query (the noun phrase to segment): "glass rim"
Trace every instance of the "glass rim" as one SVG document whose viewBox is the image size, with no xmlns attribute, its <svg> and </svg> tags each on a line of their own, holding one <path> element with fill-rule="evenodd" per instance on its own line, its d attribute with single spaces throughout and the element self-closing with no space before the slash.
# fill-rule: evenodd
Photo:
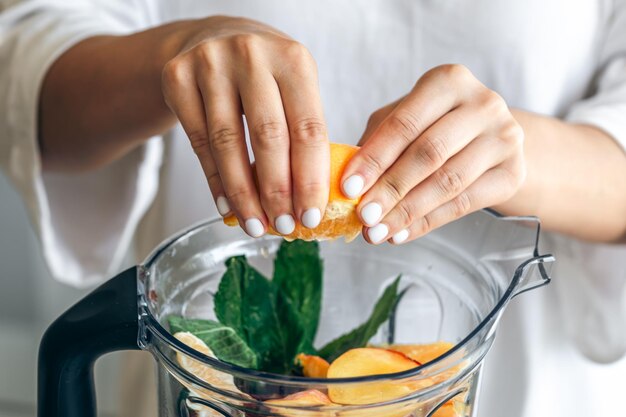
<svg viewBox="0 0 626 417">
<path fill-rule="evenodd" d="M 536 235 L 534 245 L 533 256 L 521 262 L 517 267 L 506 290 L 488 314 L 460 341 L 444 354 L 430 361 L 408 370 L 394 373 L 342 378 L 314 378 L 284 375 L 242 367 L 206 355 L 193 349 L 180 341 L 164 328 L 152 313 L 144 300 L 141 307 L 142 312 L 140 320 L 144 322 L 153 334 L 175 350 L 219 371 L 246 379 L 261 382 L 279 384 L 287 386 L 320 385 L 327 386 L 377 382 L 421 377 L 428 378 L 443 372 L 459 363 L 479 349 L 481 345 L 471 351 L 466 352 L 465 356 L 447 366 L 428 374 L 424 373 L 457 353 L 492 322 L 512 297 L 526 291 L 548 284 L 551 279 L 541 264 L 554 261 L 554 257 L 550 254 L 540 255 L 538 247 L 540 228 L 540 220 L 534 216 L 504 216 L 491 209 L 482 209 L 481 211 L 500 221 L 529 222 L 536 224 Z M 181 240 L 217 223 L 223 224 L 222 218 L 218 217 L 196 223 L 176 233 L 158 245 L 138 268 L 139 275 L 150 269 L 164 251 Z M 539 264 L 543 282 L 537 285 L 516 292 L 524 270 L 529 264 Z M 444 384 L 445 380 L 419 391 L 429 391 Z M 281 239 L 280 236 L 266 236 L 257 239 L 271 240 Z M 141 284 L 138 288 L 140 300 L 146 298 Z M 209 383 L 203 385 L 210 389 Z"/>
</svg>

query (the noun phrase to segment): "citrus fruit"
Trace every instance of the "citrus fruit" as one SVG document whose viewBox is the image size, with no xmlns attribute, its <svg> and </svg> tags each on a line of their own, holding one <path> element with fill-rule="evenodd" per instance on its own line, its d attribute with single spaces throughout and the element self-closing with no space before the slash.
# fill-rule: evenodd
<svg viewBox="0 0 626 417">
<path fill-rule="evenodd" d="M 343 237 L 348 242 L 354 239 L 360 233 L 362 225 L 356 213 L 355 209 L 360 199 L 349 199 L 343 195 L 340 182 L 344 169 L 348 162 L 357 151 L 358 147 L 344 144 L 330 143 L 330 181 L 329 200 L 323 217 L 319 225 L 312 229 L 306 228 L 298 221 L 294 230 L 291 234 L 283 236 L 286 240 L 325 240 Z M 224 218 L 224 223 L 230 226 L 235 226 L 239 224 L 237 218 L 232 214 Z M 268 233 L 275 235 L 280 235 L 270 226 Z"/>
<path fill-rule="evenodd" d="M 234 384 L 233 377 L 230 375 L 212 368 L 178 351 L 176 357 L 179 364 L 183 369 L 212 386 L 228 391 L 238 391 Z M 178 332 L 174 334 L 177 339 L 191 348 L 210 357 L 217 358 L 211 350 L 203 341 L 191 333 L 187 332 Z"/>
</svg>

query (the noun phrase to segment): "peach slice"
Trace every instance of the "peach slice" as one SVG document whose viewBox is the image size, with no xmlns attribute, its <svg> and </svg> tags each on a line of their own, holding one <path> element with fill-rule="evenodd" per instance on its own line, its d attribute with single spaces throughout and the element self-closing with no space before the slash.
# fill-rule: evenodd
<svg viewBox="0 0 626 417">
<path fill-rule="evenodd" d="M 427 363 L 442 355 L 454 346 L 452 343 L 439 341 L 431 344 L 392 345 L 387 348 L 402 353 L 414 360 L 415 360 L 423 364 Z"/>
<path fill-rule="evenodd" d="M 265 404 L 279 405 L 296 407 L 299 406 L 305 407 L 334 405 L 333 404 L 327 395 L 318 390 L 313 389 L 299 392 L 287 396 L 281 399 L 265 400 Z"/>
<path fill-rule="evenodd" d="M 268 400 L 264 402 L 270 409 L 273 415 L 282 415 L 288 417 L 335 417 L 335 412 L 329 410 L 325 410 L 326 407 L 336 405 L 332 403 L 326 394 L 318 390 L 313 389 L 295 393 L 287 396 L 281 399 Z M 315 407 L 319 409 L 308 409 L 288 408 L 291 407 Z"/>
<path fill-rule="evenodd" d="M 328 369 L 330 365 L 326 360 L 318 356 L 314 355 L 309 355 L 301 353 L 296 358 L 296 364 L 301 365 L 303 374 L 305 377 L 316 378 L 326 378 Z"/>
<path fill-rule="evenodd" d="M 343 378 L 396 373 L 412 369 L 421 364 L 400 352 L 378 348 L 358 348 L 349 350 L 332 362 L 327 373 L 327 378 Z M 400 381 L 396 380 L 371 383 L 363 383 L 339 385 L 333 385 L 329 387 L 329 398 L 335 403 L 352 405 L 373 404 L 403 397 L 418 389 L 432 385 L 432 381 L 428 380 L 410 381 Z"/>
</svg>

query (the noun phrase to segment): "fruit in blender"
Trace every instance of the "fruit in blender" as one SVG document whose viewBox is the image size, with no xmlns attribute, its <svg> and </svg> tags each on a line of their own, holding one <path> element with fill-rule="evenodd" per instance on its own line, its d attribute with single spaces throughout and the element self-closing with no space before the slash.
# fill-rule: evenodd
<svg viewBox="0 0 626 417">
<path fill-rule="evenodd" d="M 406 345 L 398 344 L 389 346 L 388 349 L 402 353 L 411 358 L 423 364 L 427 363 L 444 354 L 454 346 L 452 343 L 446 342 L 437 342 L 429 344 L 412 344 Z"/>
<path fill-rule="evenodd" d="M 358 348 L 349 350 L 332 362 L 327 373 L 328 378 L 343 378 L 387 374 L 396 373 L 409 370 L 422 365 L 402 353 L 380 348 Z M 334 403 L 354 405 L 378 403 L 405 396 L 422 387 L 432 385 L 432 381 L 428 380 L 408 381 L 404 380 L 364 383 L 353 386 L 349 384 L 329 387 L 329 397 Z"/>
<path fill-rule="evenodd" d="M 294 406 L 324 406 L 333 405 L 333 404 L 327 395 L 318 390 L 313 389 L 299 392 L 287 396 L 281 399 L 266 400 L 264 404 L 271 405 Z"/>
<path fill-rule="evenodd" d="M 302 367 L 302 372 L 303 376 L 311 378 L 326 378 L 329 366 L 330 366 L 328 362 L 324 359 L 318 356 L 314 355 L 309 355 L 300 353 L 296 358 L 296 364 Z"/>
</svg>

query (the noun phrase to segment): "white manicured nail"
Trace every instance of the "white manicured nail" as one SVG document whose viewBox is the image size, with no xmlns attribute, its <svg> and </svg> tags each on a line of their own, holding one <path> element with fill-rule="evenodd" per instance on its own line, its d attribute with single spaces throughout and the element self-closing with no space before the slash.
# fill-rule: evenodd
<svg viewBox="0 0 626 417">
<path fill-rule="evenodd" d="M 311 229 L 316 227 L 320 224 L 321 218 L 321 214 L 320 209 L 316 208 L 310 208 L 303 213 L 301 221 L 304 226 Z"/>
<path fill-rule="evenodd" d="M 352 175 L 347 179 L 343 182 L 342 186 L 344 194 L 350 198 L 357 198 L 360 194 L 363 189 L 364 185 L 364 180 L 361 176 L 357 175 Z"/>
<path fill-rule="evenodd" d="M 265 233 L 264 228 L 262 223 L 259 219 L 255 218 L 250 218 L 245 221 L 245 229 L 248 234 L 253 237 L 259 237 L 263 235 Z"/>
<path fill-rule="evenodd" d="M 275 220 L 275 225 L 276 229 L 280 234 L 285 235 L 289 235 L 294 231 L 295 227 L 295 222 L 293 217 L 289 214 L 285 214 L 278 216 Z"/>
<path fill-rule="evenodd" d="M 216 202 L 217 209 L 220 215 L 224 216 L 231 211 L 228 201 L 224 196 L 221 196 L 217 197 Z"/>
<path fill-rule="evenodd" d="M 367 226 L 372 226 L 376 225 L 379 221 L 382 214 L 382 207 L 379 203 L 371 202 L 364 206 L 361 211 L 361 216 L 363 220 Z"/>
<path fill-rule="evenodd" d="M 404 242 L 408 237 L 409 233 L 408 229 L 403 229 L 393 235 L 392 240 L 394 244 L 400 244 Z"/>
<path fill-rule="evenodd" d="M 375 244 L 379 243 L 385 239 L 388 233 L 388 228 L 385 224 L 381 223 L 367 230 L 368 236 L 371 242 Z"/>
</svg>

